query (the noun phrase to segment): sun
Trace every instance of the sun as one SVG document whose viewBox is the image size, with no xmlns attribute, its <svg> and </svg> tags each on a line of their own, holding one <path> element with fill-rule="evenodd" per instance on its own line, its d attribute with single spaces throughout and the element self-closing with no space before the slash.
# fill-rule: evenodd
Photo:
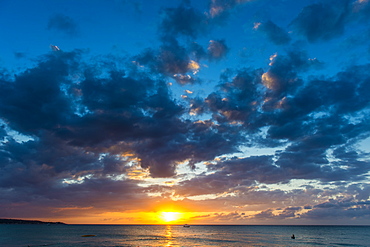
<svg viewBox="0 0 370 247">
<path fill-rule="evenodd" d="M 172 222 L 176 221 L 181 218 L 181 213 L 177 212 L 161 212 L 160 215 L 160 219 L 165 222 L 168 223 L 168 222 Z"/>
</svg>

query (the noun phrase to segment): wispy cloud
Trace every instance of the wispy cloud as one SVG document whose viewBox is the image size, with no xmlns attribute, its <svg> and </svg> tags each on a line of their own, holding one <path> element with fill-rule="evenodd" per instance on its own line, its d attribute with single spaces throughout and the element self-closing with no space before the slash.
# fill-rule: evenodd
<svg viewBox="0 0 370 247">
<path fill-rule="evenodd" d="M 78 26 L 77 24 L 72 18 L 62 14 L 56 14 L 50 18 L 47 25 L 47 29 L 50 30 L 55 30 L 63 33 L 69 36 L 76 36 L 78 33 Z"/>
</svg>

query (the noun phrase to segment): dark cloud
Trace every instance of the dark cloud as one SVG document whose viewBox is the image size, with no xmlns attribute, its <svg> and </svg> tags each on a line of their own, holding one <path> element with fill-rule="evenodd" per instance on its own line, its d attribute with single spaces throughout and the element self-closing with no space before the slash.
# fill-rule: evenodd
<svg viewBox="0 0 370 247">
<path fill-rule="evenodd" d="M 162 11 L 162 19 L 159 28 L 160 33 L 163 38 L 172 37 L 182 36 L 194 38 L 206 31 L 206 20 L 205 15 L 194 8 L 183 3 L 183 4 L 176 8 L 167 8 Z"/>
<path fill-rule="evenodd" d="M 316 60 L 310 60 L 304 52 L 294 50 L 289 52 L 286 56 L 280 56 L 275 54 L 271 59 L 270 67 L 268 71 L 262 76 L 262 81 L 268 91 L 266 96 L 272 100 L 267 101 L 265 105 L 266 109 L 274 108 L 279 107 L 276 103 L 275 98 L 280 100 L 289 95 L 294 94 L 297 89 L 302 85 L 302 80 L 298 77 L 299 73 L 303 72 L 308 70 L 315 65 Z M 277 104 L 284 103 L 285 102 L 280 102 Z"/>
<path fill-rule="evenodd" d="M 127 181 L 114 181 L 110 179 L 102 178 L 90 178 L 84 180 L 79 184 L 65 184 L 58 186 L 43 185 L 38 187 L 34 186 L 19 188 L 14 189 L 13 193 L 9 193 L 9 189 L 2 190 L 2 197 L 0 205 L 2 217 L 30 217 L 44 218 L 51 217 L 78 217 L 86 215 L 95 214 L 106 212 L 107 209 L 112 212 L 121 212 L 127 210 L 134 209 L 139 206 L 146 208 L 143 201 L 151 199 L 145 196 L 141 188 L 133 182 Z M 26 205 L 29 211 L 22 209 Z"/>
<path fill-rule="evenodd" d="M 208 55 L 211 60 L 213 59 L 217 60 L 223 58 L 226 54 L 228 50 L 228 48 L 226 45 L 224 40 L 211 40 L 208 47 Z"/>
<path fill-rule="evenodd" d="M 211 216 L 211 218 L 213 222 L 238 222 L 243 221 L 247 218 L 244 213 L 236 212 L 233 212 L 229 213 L 216 213 Z"/>
<path fill-rule="evenodd" d="M 220 170 L 223 175 L 232 178 L 233 181 L 240 179 L 240 183 L 239 181 L 238 184 L 251 184 L 256 181 L 263 183 L 275 183 L 284 181 L 284 176 L 281 172 L 277 167 L 273 166 L 272 160 L 273 156 L 251 156 L 253 157 L 243 158 L 244 159 L 236 158 L 227 160 L 216 165 L 212 167 L 210 167 L 211 169 Z"/>
<path fill-rule="evenodd" d="M 172 100 L 166 84 L 161 80 L 152 80 L 148 78 L 137 80 L 125 77 L 119 73 L 113 75 L 107 80 L 101 80 L 98 75 L 85 77 L 78 88 L 82 95 L 82 102 L 92 114 L 88 114 L 80 120 L 74 132 L 70 134 L 79 145 L 103 145 L 107 141 L 111 142 L 128 141 L 132 150 L 140 158 L 142 167 L 149 168 L 153 176 L 173 176 L 177 162 L 188 159 L 191 165 L 204 159 L 211 159 L 228 149 L 227 153 L 235 150 L 233 141 L 237 141 L 237 137 L 232 137 L 232 134 L 218 127 L 189 121 L 184 121 L 180 119 L 185 109 Z M 212 149 L 204 149 L 208 144 Z M 69 126 L 68 132 L 72 131 Z M 91 128 L 84 127 L 91 126 Z"/>
<path fill-rule="evenodd" d="M 15 81 L 1 81 L 2 92 L 1 90 L 0 111 L 2 118 L 9 122 L 11 127 L 23 133 L 34 133 L 41 129 L 48 129 L 64 123 L 68 117 L 73 117 L 73 110 L 68 99 L 61 89 L 61 85 L 70 83 L 65 78 L 69 72 L 69 68 L 77 54 L 75 53 L 64 53 L 58 58 L 50 54 L 37 67 L 28 70 L 16 76 Z"/>
<path fill-rule="evenodd" d="M 172 78 L 180 84 L 192 84 L 200 82 L 199 78 L 196 77 L 196 73 L 200 67 L 198 61 L 207 59 L 208 61 L 219 60 L 225 57 L 228 51 L 228 48 L 223 40 L 214 40 L 210 41 L 207 51 L 197 43 L 191 43 L 190 45 L 186 46 L 181 45 L 179 41 L 173 38 L 165 38 L 158 50 L 154 49 L 147 49 L 140 54 L 134 57 L 136 63 L 140 66 L 144 66 L 149 69 L 152 73 L 156 73 L 160 75 Z"/>
<path fill-rule="evenodd" d="M 4 137 L 7 136 L 7 132 L 5 130 L 5 125 L 0 125 L 0 140 L 3 140 Z"/>
<path fill-rule="evenodd" d="M 16 180 L 23 182 L 27 181 L 37 187 L 37 181 L 53 181 L 65 172 L 63 176 L 108 175 L 117 175 L 125 172 L 125 162 L 130 160 L 125 158 L 119 159 L 115 156 L 127 152 L 133 153 L 137 157 L 142 168 L 148 168 L 153 177 L 165 177 L 174 176 L 177 163 L 187 160 L 192 168 L 196 162 L 213 159 L 220 154 L 237 151 L 236 147 L 243 137 L 236 136 L 230 126 L 220 126 L 180 119 L 185 109 L 173 100 L 165 81 L 158 79 L 151 79 L 151 74 L 121 71 L 112 68 L 110 64 L 91 65 L 83 64 L 79 58 L 80 53 L 76 52 L 67 53 L 61 52 L 48 55 L 35 67 L 19 74 L 14 81 L 2 81 L 2 96 L 0 102 L 0 114 L 12 129 L 31 136 L 33 140 L 20 144 L 9 142 L 3 147 L 7 170 L 11 168 L 21 155 L 25 155 L 19 163 L 25 173 L 16 173 L 12 168 L 2 180 L 5 186 L 13 183 L 11 177 L 21 176 Z M 17 153 L 22 149 L 30 154 Z M 25 174 L 35 174 L 26 179 Z M 15 158 L 7 157 L 10 152 Z M 72 174 L 66 171 L 74 171 Z"/>
<path fill-rule="evenodd" d="M 205 58 L 207 55 L 205 50 L 202 46 L 197 43 L 193 42 L 194 43 L 191 43 L 189 50 L 190 55 L 195 58 L 196 61 L 200 61 L 198 60 Z"/>
<path fill-rule="evenodd" d="M 294 174 L 302 178 L 310 178 L 319 177 L 324 180 L 342 180 L 363 179 L 362 172 L 366 162 L 360 161 L 367 155 L 351 151 L 350 145 L 347 149 L 339 149 L 346 154 L 350 152 L 351 156 L 342 155 L 341 162 L 329 162 L 327 159 L 327 151 L 336 147 L 350 143 L 350 141 L 365 138 L 368 132 L 368 128 L 364 126 L 364 122 L 360 121 L 356 124 L 343 116 L 357 112 L 358 114 L 362 115 L 362 111 L 367 108 L 368 104 L 363 96 L 363 92 L 357 91 L 359 88 L 366 87 L 368 75 L 363 75 L 367 67 L 362 67 L 362 69 L 356 69 L 352 68 L 347 72 L 339 73 L 335 79 L 323 81 L 312 81 L 298 91 L 295 97 L 287 101 L 288 107 L 280 113 L 276 123 L 268 131 L 272 138 L 287 138 L 294 141 L 286 150 L 280 154 L 277 163 L 285 169 L 289 169 Z M 346 169 L 339 168 L 345 163 L 350 164 L 350 168 Z M 326 88 L 322 91 L 315 87 Z M 326 112 L 320 116 L 314 114 L 318 114 Z M 301 119 L 306 118 L 306 123 Z M 293 131 L 287 131 L 290 127 Z M 284 124 L 280 126 L 279 122 Z M 361 120 L 365 121 L 366 117 Z M 312 87 L 316 88 L 312 91 Z M 344 159 L 348 156 L 348 160 Z"/>
<path fill-rule="evenodd" d="M 293 51 L 295 52 L 289 52 L 287 56 L 278 56 L 274 57 L 269 70 L 264 73 L 259 69 L 256 70 L 244 69 L 237 71 L 227 71 L 221 76 L 222 82 L 220 86 L 223 92 L 215 93 L 210 94 L 206 100 L 206 103 L 212 112 L 220 114 L 218 121 L 227 121 L 231 122 L 238 121 L 243 124 L 251 130 L 262 127 L 264 125 L 270 125 L 270 118 L 273 114 L 269 115 L 269 112 L 279 112 L 286 107 L 290 100 L 287 96 L 295 94 L 297 89 L 302 85 L 303 81 L 298 77 L 298 73 L 307 70 L 312 66 L 312 62 L 301 52 Z M 259 112 L 261 106 L 266 114 Z M 286 111 L 290 110 L 287 107 Z"/>
<path fill-rule="evenodd" d="M 274 217 L 273 212 L 273 210 L 272 209 L 268 209 L 254 215 L 253 217 L 258 219 L 262 219 L 264 220 L 269 219 Z"/>
<path fill-rule="evenodd" d="M 312 43 L 320 41 L 325 41 L 340 37 L 346 30 L 346 27 L 350 27 L 352 25 L 359 25 L 370 22 L 369 21 L 370 6 L 367 1 L 355 1 L 345 0 L 335 1 L 327 0 L 304 7 L 300 14 L 292 21 L 290 25 L 296 33 L 304 36 L 308 41 Z"/>
<path fill-rule="evenodd" d="M 233 71 L 226 71 L 221 77 L 223 83 L 220 85 L 221 89 L 226 94 L 220 93 L 212 93 L 205 99 L 205 103 L 209 110 L 215 114 L 215 118 L 220 122 L 228 121 L 229 122 L 239 122 L 250 125 L 251 127 L 258 123 L 254 123 L 257 109 L 257 102 L 261 101 L 261 96 L 259 92 L 259 85 L 262 83 L 260 78 L 262 74 L 262 70 L 254 70 L 244 69 L 236 72 L 236 76 Z M 230 79 L 233 75 L 234 77 Z"/>
<path fill-rule="evenodd" d="M 135 61 L 139 64 L 138 65 L 147 67 L 150 71 L 154 73 L 158 73 L 162 76 L 166 76 L 174 79 L 180 84 L 192 84 L 197 82 L 197 78 L 195 78 L 193 74 L 191 65 L 192 61 L 188 49 L 180 45 L 176 39 L 168 39 L 163 42 L 161 47 L 157 50 L 152 49 L 148 49 L 135 57 Z"/>
<path fill-rule="evenodd" d="M 356 201 L 350 196 L 345 198 L 331 199 L 326 200 L 314 206 L 305 205 L 302 212 L 302 207 L 298 206 L 290 207 L 286 207 L 285 209 L 277 208 L 269 208 L 260 212 L 250 217 L 250 220 L 256 219 L 268 222 L 271 220 L 291 220 L 288 222 L 301 222 L 321 224 L 327 223 L 346 224 L 352 224 L 356 222 L 366 224 L 369 218 L 369 201 L 367 200 Z M 341 192 L 343 193 L 350 192 L 346 190 Z M 361 218 L 360 222 L 355 219 Z"/>
<path fill-rule="evenodd" d="M 290 38 L 287 32 L 277 25 L 271 21 L 267 21 L 267 22 L 261 24 L 257 29 L 263 32 L 264 32 L 270 41 L 277 45 L 285 45 L 289 43 L 291 39 Z"/>
<path fill-rule="evenodd" d="M 298 215 L 298 213 L 301 209 L 301 207 L 288 207 L 276 213 L 272 210 L 274 209 L 268 209 L 261 212 L 250 218 L 255 219 L 257 219 L 265 221 L 268 221 L 272 219 L 276 220 L 280 220 L 293 219 Z"/>
<path fill-rule="evenodd" d="M 326 149 L 310 150 L 306 149 L 304 152 L 292 151 L 288 148 L 280 154 L 276 156 L 278 158 L 276 162 L 273 161 L 273 156 L 259 156 L 244 158 L 240 158 L 226 159 L 208 167 L 213 173 L 209 175 L 203 175 L 187 181 L 181 182 L 175 192 L 183 196 L 189 196 L 227 192 L 238 190 L 239 186 L 251 186 L 256 183 L 272 184 L 288 182 L 293 179 L 315 179 L 325 181 L 346 181 L 363 180 L 367 171 L 368 162 L 360 161 L 365 156 L 357 155 L 353 159 L 340 162 L 334 162 L 330 164 L 324 153 L 317 153 L 321 151 L 325 153 Z M 345 169 L 341 168 L 346 164 L 349 168 Z"/>
<path fill-rule="evenodd" d="M 356 219 L 360 219 L 361 220 L 356 222 L 366 223 L 370 219 L 369 209 L 370 201 L 367 200 L 363 201 L 356 201 L 350 198 L 344 198 L 340 199 L 331 199 L 323 203 L 314 206 L 314 208 L 306 213 L 302 214 L 300 217 L 301 219 L 310 220 L 317 222 L 326 221 L 336 219 L 343 223 L 350 224 Z"/>
<path fill-rule="evenodd" d="M 172 40 L 172 41 L 165 44 L 160 48 L 158 59 L 158 67 L 160 72 L 166 74 L 170 75 L 177 74 L 184 74 L 189 71 L 189 64 L 190 60 L 187 52 L 185 48 L 179 45 L 176 41 Z"/>
<path fill-rule="evenodd" d="M 350 0 L 343 0 L 330 3 L 316 3 L 305 7 L 297 17 L 292 21 L 291 25 L 296 31 L 298 33 L 306 37 L 309 42 L 315 42 L 323 40 L 328 40 L 337 37 L 343 33 L 345 27 L 346 21 L 349 15 L 350 5 Z"/>
<path fill-rule="evenodd" d="M 331 78 L 312 79 L 305 81 L 299 78 L 299 74 L 307 71 L 314 67 L 316 62 L 307 58 L 303 52 L 290 52 L 287 56 L 277 56 L 272 59 L 269 70 L 265 73 L 259 70 L 253 71 L 249 70 L 225 71 L 221 78 L 220 91 L 214 92 L 207 97 L 202 105 L 198 98 L 195 102 L 194 109 L 201 113 L 209 111 L 214 114 L 213 119 L 219 123 L 238 126 L 247 133 L 251 145 L 261 147 L 270 147 L 287 146 L 274 155 L 276 161 L 266 160 L 264 164 L 252 169 L 255 180 L 261 183 L 271 183 L 284 182 L 294 179 L 318 179 L 324 181 L 358 181 L 364 179 L 368 170 L 367 154 L 356 151 L 351 144 L 368 137 L 369 129 L 365 123 L 368 119 L 365 113 L 369 105 L 369 101 L 367 97 L 369 80 L 368 65 L 351 67 Z M 210 177 L 205 177 L 200 180 L 209 185 L 208 179 L 222 181 L 222 177 L 234 178 L 232 170 L 237 168 L 240 163 L 250 164 L 248 158 L 219 162 L 215 173 Z M 248 166 L 241 166 L 239 174 L 243 174 L 245 181 L 249 181 Z M 259 129 L 267 127 L 267 137 L 263 138 L 257 134 Z M 338 161 L 330 161 L 327 152 L 333 152 Z M 352 118 L 353 115 L 361 116 L 354 122 Z M 235 177 L 234 183 L 238 184 L 241 180 Z M 243 144 L 248 146 L 248 141 Z M 258 164 L 257 160 L 253 161 Z"/>
<path fill-rule="evenodd" d="M 55 30 L 64 33 L 69 36 L 74 36 L 78 34 L 78 26 L 77 24 L 72 18 L 62 14 L 56 14 L 50 18 L 47 25 L 47 29 L 50 30 Z"/>
<path fill-rule="evenodd" d="M 41 217 L 76 216 L 80 214 L 96 213 L 107 208 L 118 211 L 129 208 L 131 204 L 136 200 L 140 201 L 141 197 L 135 196 L 141 190 L 134 181 L 115 180 L 110 178 L 124 173 L 127 168 L 125 160 L 117 156 L 102 156 L 96 153 L 87 151 L 84 147 L 72 146 L 49 132 L 42 132 L 36 139 L 21 143 L 11 140 L 3 143 L 0 154 L 2 172 L 0 176 L 1 206 L 1 217 L 10 217 L 28 215 L 23 217 Z M 26 204 L 30 211 L 22 209 Z"/>
<path fill-rule="evenodd" d="M 27 54 L 23 52 L 14 52 L 14 56 L 18 59 L 21 59 L 27 57 Z"/>
<path fill-rule="evenodd" d="M 34 187 L 42 186 L 53 187 L 57 186 L 65 179 L 70 179 L 75 181 L 79 177 L 83 177 L 88 174 L 103 175 L 114 175 L 121 174 L 125 169 L 125 161 L 116 157 L 101 157 L 97 154 L 92 152 L 87 152 L 85 148 L 80 148 L 69 145 L 64 141 L 47 132 L 45 132 L 37 137 L 38 140 L 31 140 L 23 143 L 19 143 L 13 140 L 8 140 L 2 147 L 1 160 L 2 158 L 2 168 L 4 172 L 1 176 L 1 185 L 4 187 Z"/>
<path fill-rule="evenodd" d="M 250 157 L 242 159 L 235 158 L 219 162 L 215 165 L 209 165 L 210 170 L 214 171 L 212 174 L 199 176 L 190 180 L 178 183 L 180 187 L 176 188 L 176 193 L 182 196 L 189 196 L 209 194 L 214 194 L 226 192 L 231 192 L 238 189 L 241 186 L 251 186 L 255 184 L 255 182 L 266 183 L 274 183 L 283 181 L 284 176 L 279 169 L 272 165 L 272 156 L 258 156 L 254 157 Z"/>
<path fill-rule="evenodd" d="M 180 182 L 179 186 L 175 188 L 176 190 L 176 194 L 182 196 L 187 196 L 185 197 L 192 196 L 202 195 L 215 194 L 219 194 L 225 192 L 229 192 L 233 190 L 236 185 L 239 181 L 234 178 L 228 178 L 225 174 L 219 173 L 214 174 L 199 176 L 190 180 Z"/>
<path fill-rule="evenodd" d="M 161 11 L 161 20 L 158 31 L 160 38 L 161 44 L 158 49 L 152 48 L 146 50 L 135 57 L 135 62 L 140 66 L 144 66 L 154 73 L 158 73 L 162 76 L 170 77 L 180 84 L 193 84 L 201 81 L 195 75 L 200 67 L 198 63 L 201 60 L 219 60 L 225 57 L 229 49 L 224 40 L 211 40 L 207 48 L 204 48 L 194 41 L 200 35 L 207 33 L 214 24 L 210 23 L 208 18 L 205 14 L 190 6 L 189 2 L 185 1 L 175 8 L 166 8 Z"/>
</svg>

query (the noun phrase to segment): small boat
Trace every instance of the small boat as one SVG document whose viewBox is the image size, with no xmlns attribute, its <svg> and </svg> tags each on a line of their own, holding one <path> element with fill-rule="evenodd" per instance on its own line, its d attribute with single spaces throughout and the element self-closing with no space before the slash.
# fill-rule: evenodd
<svg viewBox="0 0 370 247">
<path fill-rule="evenodd" d="M 183 227 L 190 227 L 190 225 L 186 224 L 184 224 Z"/>
</svg>

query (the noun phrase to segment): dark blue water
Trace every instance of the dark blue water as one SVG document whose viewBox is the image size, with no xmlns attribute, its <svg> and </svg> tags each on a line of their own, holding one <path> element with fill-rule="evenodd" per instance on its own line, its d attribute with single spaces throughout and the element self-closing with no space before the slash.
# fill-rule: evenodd
<svg viewBox="0 0 370 247">
<path fill-rule="evenodd" d="M 166 226 L 158 225 L 154 226 L 148 225 L 0 225 L 0 246 L 8 247 L 19 246 L 95 246 L 370 246 L 370 226 L 192 226 L 188 228 L 176 225 L 170 225 Z M 88 234 L 96 236 L 93 237 L 81 237 Z M 297 238 L 291 239 L 292 233 Z"/>
</svg>

